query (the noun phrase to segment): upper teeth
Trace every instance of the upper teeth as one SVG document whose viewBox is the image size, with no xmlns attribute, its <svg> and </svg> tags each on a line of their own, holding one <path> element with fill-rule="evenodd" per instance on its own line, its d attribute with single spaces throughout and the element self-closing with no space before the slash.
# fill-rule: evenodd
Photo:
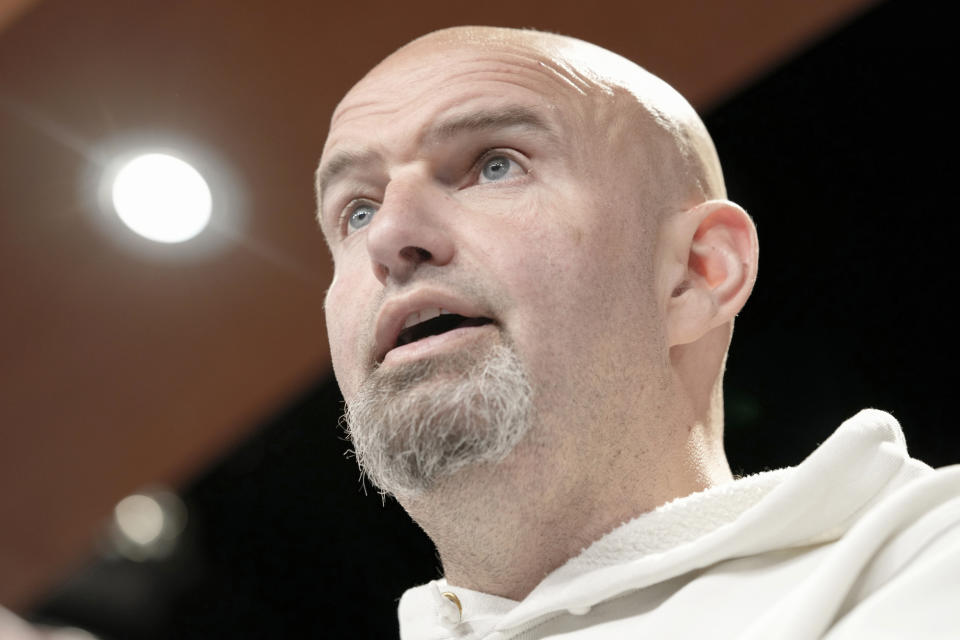
<svg viewBox="0 0 960 640">
<path fill-rule="evenodd" d="M 403 325 L 403 330 L 421 322 L 426 321 L 444 314 L 449 314 L 453 313 L 441 308 L 428 308 L 410 314 L 406 319 Z"/>
</svg>

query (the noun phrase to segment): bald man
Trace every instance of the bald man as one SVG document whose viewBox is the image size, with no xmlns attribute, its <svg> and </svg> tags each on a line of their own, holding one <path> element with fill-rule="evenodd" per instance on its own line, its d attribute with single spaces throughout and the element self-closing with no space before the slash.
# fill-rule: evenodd
<svg viewBox="0 0 960 640">
<path fill-rule="evenodd" d="M 721 169 L 708 132 L 690 105 L 668 85 L 617 54 L 575 39 L 537 32 L 472 27 L 443 30 L 414 41 L 387 58 L 351 89 L 336 109 L 317 173 L 319 218 L 336 266 L 325 305 L 334 369 L 347 405 L 346 422 L 362 470 L 383 493 L 393 495 L 436 544 L 445 576 L 405 593 L 400 604 L 401 638 L 415 640 L 447 638 L 822 637 L 934 637 L 959 631 L 960 468 L 934 470 L 908 456 L 898 423 L 884 412 L 867 410 L 850 419 L 800 466 L 733 480 L 723 449 L 722 373 L 735 319 L 757 278 L 758 246 L 754 223 L 742 209 L 726 199 Z"/>
</svg>

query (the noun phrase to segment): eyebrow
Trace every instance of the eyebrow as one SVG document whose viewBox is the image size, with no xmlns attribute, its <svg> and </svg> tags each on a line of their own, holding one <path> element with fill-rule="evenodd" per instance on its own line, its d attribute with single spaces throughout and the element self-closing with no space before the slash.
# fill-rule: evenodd
<svg viewBox="0 0 960 640">
<path fill-rule="evenodd" d="M 327 190 L 331 182 L 342 174 L 345 173 L 354 166 L 371 162 L 377 155 L 371 151 L 356 152 L 358 151 L 341 151 L 336 154 L 325 166 L 318 170 L 316 179 L 318 203 L 322 205 L 322 201 L 323 195 Z"/>
<path fill-rule="evenodd" d="M 494 111 L 480 111 L 454 117 L 444 121 L 430 128 L 422 140 L 427 143 L 442 142 L 462 134 L 480 131 L 502 129 L 512 127 L 523 127 L 548 133 L 553 133 L 551 129 L 543 119 L 534 111 L 525 107 L 512 107 L 504 110 Z"/>
<path fill-rule="evenodd" d="M 453 117 L 431 127 L 421 139 L 421 144 L 445 142 L 462 134 L 516 127 L 522 127 L 550 134 L 551 138 L 556 135 L 552 128 L 534 111 L 525 107 L 511 107 L 503 110 L 491 111 L 479 111 Z M 376 153 L 368 150 L 359 152 L 355 151 L 343 151 L 338 153 L 324 166 L 317 173 L 317 189 L 318 203 L 322 208 L 322 198 L 332 182 L 355 166 L 370 162 L 377 157 Z"/>
</svg>

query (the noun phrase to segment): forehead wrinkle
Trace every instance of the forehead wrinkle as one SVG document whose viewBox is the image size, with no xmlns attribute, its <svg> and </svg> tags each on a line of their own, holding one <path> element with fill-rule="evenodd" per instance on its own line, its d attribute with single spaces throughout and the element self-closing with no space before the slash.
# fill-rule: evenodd
<svg viewBox="0 0 960 640">
<path fill-rule="evenodd" d="M 514 127 L 521 127 L 548 133 L 552 138 L 556 136 L 556 132 L 532 109 L 522 106 L 509 106 L 499 110 L 491 110 L 483 109 L 452 117 L 429 128 L 421 140 L 424 145 L 446 141 L 465 133 L 502 129 Z"/>
<path fill-rule="evenodd" d="M 447 92 L 458 83 L 488 80 L 503 82 L 539 93 L 543 97 L 552 98 L 554 90 L 569 94 L 572 88 L 576 94 L 584 94 L 581 86 L 590 85 L 589 80 L 577 75 L 569 65 L 556 66 L 556 61 L 544 57 L 540 53 L 527 50 L 502 50 L 496 53 L 472 47 L 462 47 L 445 54 L 434 52 L 426 57 L 412 57 L 410 51 L 396 59 L 388 58 L 359 82 L 339 106 L 334 116 L 334 124 L 348 111 L 364 110 L 364 107 L 379 106 L 381 111 L 398 112 L 411 104 L 420 105 L 440 88 Z M 415 95 L 401 104 L 395 103 L 388 108 L 383 102 L 383 95 L 395 102 L 398 91 L 391 90 L 396 83 L 398 88 L 418 85 L 423 88 Z M 450 53 L 454 56 L 473 54 L 467 59 L 450 64 Z M 402 84 L 397 84 L 399 74 L 404 76 Z M 433 62 L 440 63 L 440 74 L 436 66 Z"/>
<path fill-rule="evenodd" d="M 337 152 L 322 168 L 318 169 L 317 176 L 317 181 L 318 187 L 321 191 L 325 190 L 331 181 L 356 165 L 370 162 L 375 154 L 371 151 L 343 150 Z"/>
<path fill-rule="evenodd" d="M 419 105 L 422 101 L 422 96 L 413 96 L 400 102 L 398 98 L 399 90 L 394 86 L 380 86 L 373 90 L 367 86 L 372 81 L 364 79 L 348 92 L 337 106 L 331 119 L 330 130 L 331 132 L 345 121 L 349 122 L 359 118 L 383 116 L 393 116 L 412 105 Z M 389 96 L 392 102 L 386 103 L 383 96 Z M 378 79 L 381 85 L 382 81 Z"/>
<path fill-rule="evenodd" d="M 475 59 L 476 64 L 481 65 L 498 63 L 499 67 L 493 68 L 488 67 L 469 72 L 464 77 L 481 73 L 501 74 L 516 78 L 516 80 L 499 79 L 539 93 L 546 98 L 554 98 L 564 96 L 573 99 L 587 97 L 592 89 L 598 88 L 587 77 L 578 73 L 574 67 L 559 58 L 545 58 L 540 53 L 526 52 L 502 52 L 509 60 L 480 56 Z"/>
</svg>

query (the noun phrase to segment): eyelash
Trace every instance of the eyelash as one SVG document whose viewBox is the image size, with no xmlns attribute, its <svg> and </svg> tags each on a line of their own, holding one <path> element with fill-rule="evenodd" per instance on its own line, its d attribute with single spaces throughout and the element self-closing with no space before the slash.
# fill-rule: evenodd
<svg viewBox="0 0 960 640">
<path fill-rule="evenodd" d="M 467 172 L 468 180 L 459 188 L 465 188 L 477 184 L 480 173 L 485 162 L 497 156 L 503 156 L 515 163 L 527 174 L 525 164 L 517 159 L 521 154 L 513 149 L 505 147 L 490 147 L 481 152 L 472 164 Z M 351 235 L 347 227 L 350 218 L 359 205 L 370 205 L 380 207 L 374 200 L 364 197 L 352 198 L 342 209 L 336 224 L 341 231 L 341 238 Z"/>
<path fill-rule="evenodd" d="M 473 179 L 471 184 L 475 184 L 481 173 L 483 167 L 486 162 L 491 159 L 500 156 L 506 157 L 512 162 L 518 165 L 526 174 L 526 168 L 523 162 L 520 162 L 517 157 L 519 153 L 512 149 L 500 147 L 495 147 L 486 150 L 478 156 L 468 173 Z"/>
</svg>

